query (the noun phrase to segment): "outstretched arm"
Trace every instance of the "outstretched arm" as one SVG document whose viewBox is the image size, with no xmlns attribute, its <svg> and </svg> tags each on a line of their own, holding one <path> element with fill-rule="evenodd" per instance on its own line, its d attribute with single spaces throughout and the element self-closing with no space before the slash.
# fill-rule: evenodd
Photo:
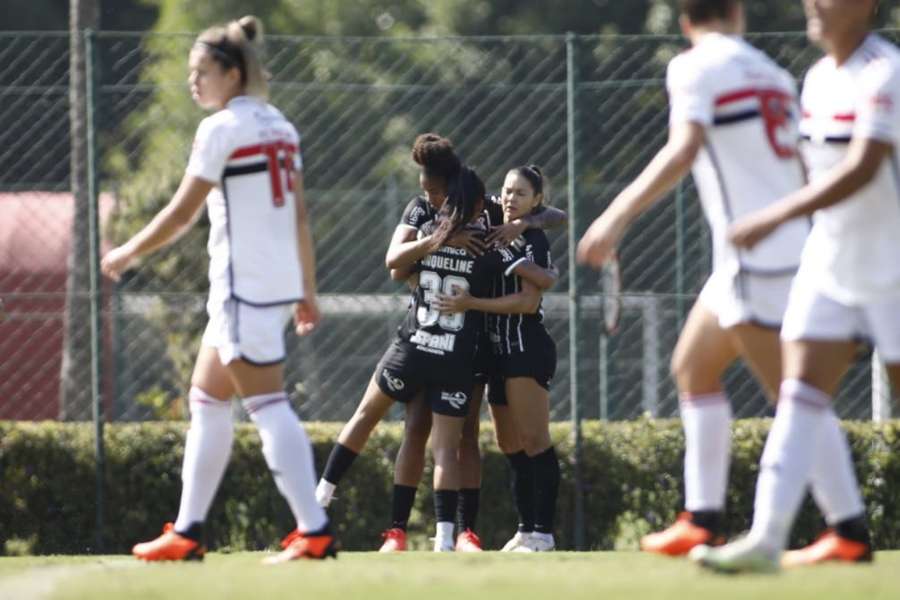
<svg viewBox="0 0 900 600">
<path fill-rule="evenodd" d="M 542 295 L 539 289 L 527 281 L 523 280 L 522 291 L 496 298 L 483 298 L 471 296 L 467 290 L 457 289 L 456 295 L 437 294 L 431 303 L 432 307 L 444 313 L 454 313 L 472 310 L 496 314 L 531 314 L 536 312 L 540 304 Z"/>
<path fill-rule="evenodd" d="M 502 246 L 508 245 L 521 235 L 528 229 L 540 229 L 547 230 L 565 226 L 569 220 L 566 212 L 554 207 L 547 206 L 540 211 L 498 226 L 491 230 L 486 239 L 488 243 L 497 243 Z"/>
<path fill-rule="evenodd" d="M 751 248 L 784 223 L 798 217 L 809 215 L 818 210 L 832 206 L 846 199 L 870 183 L 875 177 L 884 160 L 889 157 L 894 150 L 891 144 L 867 138 L 853 138 L 845 158 L 840 164 L 820 180 L 809 184 L 780 201 L 742 219 L 732 226 L 729 233 L 729 238 L 736 246 Z"/>
<path fill-rule="evenodd" d="M 109 251 L 101 260 L 101 269 L 104 274 L 115 280 L 120 279 L 122 273 L 128 269 L 137 259 L 158 249 L 174 241 L 189 228 L 214 184 L 203 179 L 190 175 L 185 175 L 171 201 L 142 229 L 124 244 Z"/>
<path fill-rule="evenodd" d="M 694 121 L 672 126 L 667 144 L 661 149 L 638 177 L 616 197 L 604 213 L 593 222 L 580 241 L 577 248 L 577 261 L 598 269 L 612 256 L 626 229 L 634 220 L 674 187 L 689 171 L 705 139 L 703 127 Z"/>
</svg>

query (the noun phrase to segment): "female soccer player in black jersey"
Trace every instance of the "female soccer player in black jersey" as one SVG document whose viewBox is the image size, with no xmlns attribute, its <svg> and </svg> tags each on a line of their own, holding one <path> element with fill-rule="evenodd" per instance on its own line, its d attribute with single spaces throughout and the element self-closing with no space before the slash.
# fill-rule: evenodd
<svg viewBox="0 0 900 600">
<path fill-rule="evenodd" d="M 410 201 L 396 230 L 385 260 L 391 266 L 410 265 L 423 256 L 429 236 L 419 237 L 419 232 L 425 224 L 431 222 L 446 199 L 448 183 L 461 166 L 450 141 L 435 134 L 422 134 L 417 139 L 412 151 L 413 160 L 421 166 L 420 183 L 424 193 Z M 391 526 L 383 535 L 385 541 L 380 549 L 385 552 L 406 550 L 405 529 L 414 501 L 417 486 L 424 469 L 425 451 L 431 428 L 431 411 L 425 403 L 417 400 L 406 403 L 406 424 L 404 438 L 396 460 Z M 459 501 L 457 551 L 480 551 L 480 542 L 472 531 L 478 512 L 481 470 L 478 442 L 479 411 L 485 380 L 476 373 L 476 385 L 472 394 L 472 409 L 466 420 L 460 449 L 461 491 Z M 343 430 L 330 456 L 317 491 L 320 502 L 326 506 L 331 500 L 335 487 L 348 469 L 383 415 L 380 406 L 363 401 Z M 554 227 L 566 223 L 566 213 L 552 208 L 504 224 L 498 198 L 486 205 L 484 225 L 492 231 L 487 241 L 514 239 L 527 227 Z M 482 253 L 484 247 L 480 231 L 460 231 L 448 244 L 467 248 L 474 254 Z M 547 287 L 554 281 L 555 277 L 545 273 L 535 284 Z M 394 270 L 397 279 L 405 280 L 409 272 Z M 476 370 L 483 373 L 486 369 L 481 367 Z"/>
<path fill-rule="evenodd" d="M 511 272 L 496 277 L 490 297 L 480 297 L 468 290 L 458 290 L 456 294 L 439 294 L 432 304 L 442 312 L 482 311 L 489 314 L 488 329 L 495 353 L 496 365 L 490 385 L 490 400 L 499 447 L 509 458 L 516 480 L 514 484 L 517 508 L 520 515 L 519 531 L 503 550 L 530 551 L 546 551 L 554 549 L 553 524 L 559 479 L 559 465 L 549 434 L 549 384 L 556 370 L 556 345 L 542 324 L 541 290 Z M 510 222 L 538 209 L 543 203 L 544 179 L 538 167 L 524 166 L 510 170 L 505 179 L 501 197 L 504 221 Z M 543 268 L 552 268 L 549 243 L 543 231 L 528 229 L 510 248 L 524 253 L 521 260 L 530 259 Z"/>
</svg>

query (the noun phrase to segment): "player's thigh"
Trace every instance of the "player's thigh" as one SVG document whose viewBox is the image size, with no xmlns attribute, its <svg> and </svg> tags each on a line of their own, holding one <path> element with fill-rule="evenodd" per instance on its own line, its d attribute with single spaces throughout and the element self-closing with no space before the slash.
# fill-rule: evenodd
<svg viewBox="0 0 900 600">
<path fill-rule="evenodd" d="M 778 330 L 751 324 L 741 324 L 728 329 L 734 340 L 734 344 L 740 351 L 741 355 L 763 389 L 770 401 L 774 401 L 777 397 L 782 374 L 781 343 Z"/>
<path fill-rule="evenodd" d="M 508 403 L 515 422 L 519 437 L 525 450 L 530 456 L 545 450 L 550 446 L 549 425 L 549 391 L 540 385 L 535 379 L 528 377 L 511 377 L 506 380 L 506 394 Z"/>
<path fill-rule="evenodd" d="M 426 444 L 432 428 L 432 413 L 429 405 L 424 400 L 421 392 L 415 395 L 412 399 L 405 403 L 405 413 L 404 434 L 406 439 L 417 446 Z"/>
<path fill-rule="evenodd" d="M 243 398 L 275 393 L 284 392 L 284 364 L 281 362 L 269 365 L 260 365 L 252 364 L 240 359 L 236 359 L 228 363 L 226 367 L 238 394 Z"/>
<path fill-rule="evenodd" d="M 731 335 L 719 325 L 718 317 L 700 302 L 696 302 L 692 308 L 681 332 L 672 357 L 671 368 L 679 392 L 695 395 L 709 394 L 721 391 L 721 376 L 727 368 L 738 357 L 738 350 Z"/>
<path fill-rule="evenodd" d="M 222 363 L 216 348 L 208 346 L 201 346 L 195 364 L 191 379 L 191 385 L 197 387 L 212 397 L 223 400 L 228 400 L 235 395 L 236 390 L 228 370 Z"/>
<path fill-rule="evenodd" d="M 342 429 L 338 438 L 338 442 L 354 451 L 359 452 L 367 441 L 373 430 L 384 417 L 393 404 L 394 400 L 382 391 L 373 377 L 370 381 L 362 399 L 353 416 Z"/>
<path fill-rule="evenodd" d="M 855 356 L 857 343 L 851 340 L 787 340 L 782 342 L 782 354 L 784 379 L 797 379 L 831 396 L 835 394 L 840 382 Z"/>
</svg>

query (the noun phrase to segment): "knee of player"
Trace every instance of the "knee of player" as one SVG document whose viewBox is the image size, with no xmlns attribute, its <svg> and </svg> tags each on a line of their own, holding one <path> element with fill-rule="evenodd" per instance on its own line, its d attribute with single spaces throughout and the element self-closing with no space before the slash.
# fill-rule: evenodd
<svg viewBox="0 0 900 600">
<path fill-rule="evenodd" d="M 416 421 L 407 420 L 404 427 L 404 437 L 405 435 L 404 445 L 408 445 L 417 448 L 424 448 L 427 444 L 431 432 L 430 422 Z"/>
<path fill-rule="evenodd" d="M 547 450 L 551 444 L 548 432 L 536 431 L 531 431 L 527 432 L 520 432 L 520 438 L 522 447 L 528 456 L 535 456 Z"/>
</svg>

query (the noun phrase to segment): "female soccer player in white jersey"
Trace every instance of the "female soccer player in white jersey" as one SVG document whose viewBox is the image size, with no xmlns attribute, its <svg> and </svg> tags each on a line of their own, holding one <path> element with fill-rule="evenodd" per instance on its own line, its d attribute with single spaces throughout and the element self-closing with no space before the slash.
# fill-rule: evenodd
<svg viewBox="0 0 900 600">
<path fill-rule="evenodd" d="M 203 523 L 230 456 L 233 435 L 230 400 L 236 393 L 261 434 L 265 459 L 297 522 L 297 529 L 283 541 L 284 551 L 267 560 L 271 563 L 303 558 L 323 558 L 336 553 L 326 514 L 314 499 L 315 477 L 311 446 L 283 388 L 284 327 L 293 312 L 297 335 L 304 335 L 318 325 L 314 253 L 304 199 L 298 133 L 276 108 L 267 103 L 267 81 L 256 50 L 262 26 L 254 16 L 203 31 L 189 52 L 190 92 L 199 106 L 216 112 L 200 122 L 183 182 L 168 205 L 130 241 L 110 251 L 102 260 L 103 273 L 117 279 L 135 260 L 171 242 L 192 224 L 195 216 L 205 203 L 210 218 L 208 323 L 195 366 L 190 393 L 191 422 L 184 453 L 182 498 L 177 518 L 157 539 L 134 546 L 133 554 L 147 561 L 200 559 L 204 556 Z"/>
<path fill-rule="evenodd" d="M 488 314 L 488 334 L 494 353 L 495 367 L 490 375 L 489 399 L 498 445 L 513 466 L 515 503 L 519 516 L 519 530 L 502 550 L 524 552 L 549 551 L 555 548 L 553 532 L 559 481 L 559 463 L 549 434 L 549 385 L 556 369 L 556 347 L 543 324 L 543 314 L 540 308 L 542 290 L 512 273 L 496 277 L 490 297 L 477 297 L 464 290 L 454 295 L 446 293 L 438 294 L 433 305 L 442 312 L 480 311 Z M 543 209 L 544 177 L 537 166 L 522 166 L 510 170 L 504 181 L 501 196 L 503 219 L 508 224 Z M 549 240 L 541 229 L 527 229 L 513 244 L 513 248 L 524 248 L 524 256 L 546 269 L 552 269 Z"/>
<path fill-rule="evenodd" d="M 812 183 L 782 200 L 732 225 L 731 238 L 738 247 L 754 249 L 800 217 L 814 214 L 814 225 L 803 251 L 800 269 L 793 285 L 782 331 L 784 369 L 776 415 L 761 460 L 752 529 L 746 537 L 718 549 L 698 548 L 693 556 L 702 564 L 725 571 L 767 571 L 776 569 L 807 482 L 820 476 L 816 465 L 833 441 L 824 432 L 834 416 L 830 402 L 855 352 L 857 338 L 870 338 L 885 361 L 895 394 L 900 390 L 900 173 L 900 50 L 869 30 L 877 0 L 805 0 L 809 37 L 828 53 L 807 74 L 802 96 L 804 152 Z M 871 549 L 864 541 L 850 539 L 838 532 L 829 532 L 809 548 L 784 555 L 784 564 L 807 564 L 826 559 L 871 560 Z"/>
<path fill-rule="evenodd" d="M 720 377 L 738 356 L 744 359 L 770 398 L 774 398 L 781 375 L 778 332 L 809 224 L 801 219 L 790 223 L 752 250 L 738 248 L 727 241 L 727 226 L 740 218 L 770 204 L 804 184 L 803 169 L 796 152 L 798 110 L 794 83 L 789 75 L 740 38 L 744 25 L 743 4 L 738 0 L 681 0 L 681 26 L 693 47 L 671 61 L 666 78 L 671 103 L 669 141 L 640 176 L 616 198 L 606 212 L 593 223 L 578 246 L 578 261 L 599 268 L 613 253 L 629 224 L 675 185 L 691 168 L 713 238 L 713 270 L 689 315 L 674 352 L 671 369 L 679 392 L 686 447 L 684 469 L 686 510 L 672 527 L 641 539 L 643 550 L 671 555 L 684 555 L 698 544 L 711 543 L 720 536 L 730 458 L 730 405 L 724 393 Z M 845 439 L 835 418 L 828 422 L 832 453 L 821 460 L 843 475 L 843 489 L 856 487 Z M 861 502 L 850 502 L 853 517 L 860 516 Z M 832 513 L 829 518 L 843 519 L 849 515 Z"/>
</svg>

